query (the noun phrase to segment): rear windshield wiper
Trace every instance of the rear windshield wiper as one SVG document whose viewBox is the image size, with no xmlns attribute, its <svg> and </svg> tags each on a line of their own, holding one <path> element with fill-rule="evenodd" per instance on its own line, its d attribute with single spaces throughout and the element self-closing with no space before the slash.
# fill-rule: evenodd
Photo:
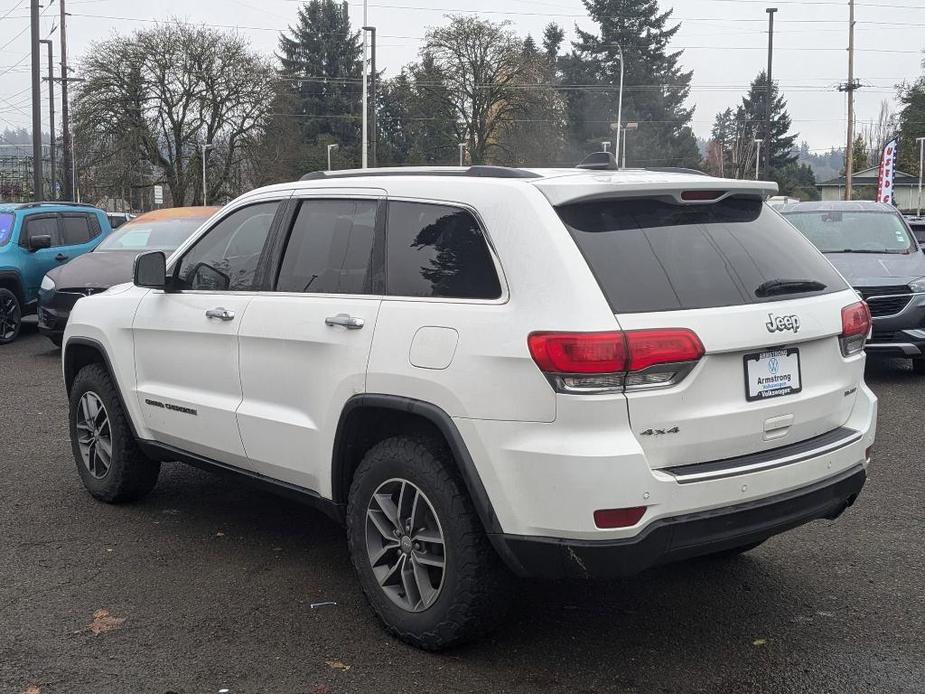
<svg viewBox="0 0 925 694">
<path fill-rule="evenodd" d="M 803 279 L 775 279 L 764 282 L 754 290 L 757 297 L 766 297 L 783 294 L 809 292 L 822 291 L 828 286 L 818 281 Z"/>
</svg>

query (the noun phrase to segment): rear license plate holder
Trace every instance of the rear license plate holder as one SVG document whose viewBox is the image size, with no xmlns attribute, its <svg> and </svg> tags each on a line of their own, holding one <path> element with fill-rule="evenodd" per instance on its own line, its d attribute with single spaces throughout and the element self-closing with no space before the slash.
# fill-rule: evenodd
<svg viewBox="0 0 925 694">
<path fill-rule="evenodd" d="M 802 392 L 802 380 L 799 349 L 792 347 L 772 349 L 748 354 L 743 356 L 746 400 L 750 402 L 786 396 Z"/>
</svg>

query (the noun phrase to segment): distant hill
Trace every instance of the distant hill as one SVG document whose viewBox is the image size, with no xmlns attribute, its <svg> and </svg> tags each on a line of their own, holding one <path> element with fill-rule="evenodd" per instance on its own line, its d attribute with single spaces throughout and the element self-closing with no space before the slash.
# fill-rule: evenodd
<svg viewBox="0 0 925 694">
<path fill-rule="evenodd" d="M 812 169 L 817 182 L 823 182 L 841 175 L 844 169 L 845 152 L 843 148 L 833 148 L 826 152 L 815 152 L 810 150 L 807 143 L 803 142 L 797 150 L 798 162 L 809 165 Z"/>
</svg>

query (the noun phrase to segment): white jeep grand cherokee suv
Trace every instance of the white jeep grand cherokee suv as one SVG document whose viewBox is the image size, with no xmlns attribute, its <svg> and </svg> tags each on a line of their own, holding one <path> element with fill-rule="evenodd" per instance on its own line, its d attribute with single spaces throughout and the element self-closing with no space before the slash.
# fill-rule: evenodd
<svg viewBox="0 0 925 694">
<path fill-rule="evenodd" d="M 221 210 L 168 259 L 151 252 L 136 259 L 135 282 L 77 302 L 64 337 L 63 370 L 70 401 L 70 432 L 78 471 L 90 494 L 109 503 L 141 498 L 155 486 L 161 461 L 180 461 L 239 474 L 314 503 L 345 523 L 352 560 L 368 601 L 391 633 L 422 648 L 438 649 L 480 633 L 503 615 L 511 576 L 624 576 L 658 564 L 701 555 L 740 553 L 808 520 L 837 517 L 862 491 L 875 429 L 876 399 L 863 381 L 868 308 L 810 242 L 762 201 L 777 189 L 770 183 L 717 179 L 682 171 L 528 170 L 475 166 L 320 173 L 246 194 Z"/>
</svg>

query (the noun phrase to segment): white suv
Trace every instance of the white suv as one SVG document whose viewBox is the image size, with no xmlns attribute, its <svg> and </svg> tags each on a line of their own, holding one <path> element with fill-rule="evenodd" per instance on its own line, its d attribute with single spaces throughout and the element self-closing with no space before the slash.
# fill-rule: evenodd
<svg viewBox="0 0 925 694">
<path fill-rule="evenodd" d="M 712 178 L 684 171 L 532 170 L 476 167 L 312 173 L 298 182 L 255 190 L 227 205 L 170 257 L 151 252 L 136 259 L 135 282 L 77 302 L 64 337 L 63 370 L 70 401 L 70 429 L 78 472 L 90 493 L 107 503 L 137 499 L 154 488 L 161 461 L 180 461 L 236 473 L 316 504 L 346 525 L 351 558 L 368 601 L 391 633 L 422 648 L 437 649 L 478 634 L 503 615 L 512 576 L 624 576 L 657 564 L 706 554 L 733 555 L 809 520 L 839 516 L 863 488 L 875 428 L 876 399 L 864 382 L 864 343 L 871 325 L 867 307 L 811 243 L 763 202 L 775 184 Z"/>
</svg>

